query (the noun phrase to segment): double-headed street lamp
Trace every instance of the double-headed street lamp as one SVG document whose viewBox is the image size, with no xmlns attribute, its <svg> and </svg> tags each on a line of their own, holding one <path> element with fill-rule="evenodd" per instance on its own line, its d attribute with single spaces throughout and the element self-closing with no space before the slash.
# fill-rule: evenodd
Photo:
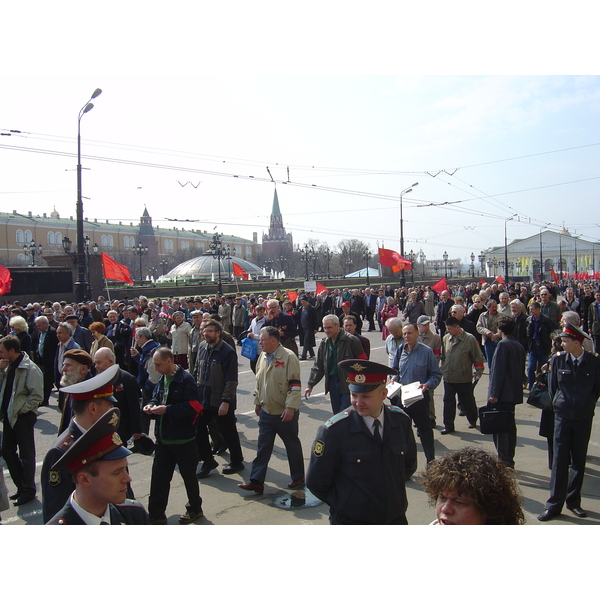
<svg viewBox="0 0 600 600">
<path fill-rule="evenodd" d="M 300 251 L 301 255 L 301 261 L 305 263 L 305 269 L 306 277 L 305 281 L 309 281 L 309 261 L 314 260 L 314 254 L 315 256 L 314 248 L 308 246 L 308 244 L 305 244 L 304 248 Z"/>
<path fill-rule="evenodd" d="M 82 195 L 81 137 L 80 132 L 80 125 L 83 115 L 92 110 L 94 106 L 90 100 L 94 99 L 102 93 L 101 89 L 97 88 L 90 98 L 79 112 L 78 118 L 77 145 L 78 162 L 77 167 L 77 203 L 76 208 L 77 230 L 76 247 L 77 245 L 77 258 L 78 276 L 75 284 L 77 301 L 81 302 L 85 301 L 90 292 L 86 274 L 87 266 L 85 256 L 84 225 Z"/>
<path fill-rule="evenodd" d="M 167 267 L 169 263 L 170 262 L 166 259 L 162 259 L 162 260 L 158 262 L 162 269 L 162 275 L 165 275 Z"/>
<path fill-rule="evenodd" d="M 31 267 L 35 266 L 35 256 L 37 255 L 41 257 L 43 250 L 43 248 L 41 244 L 36 245 L 35 241 L 33 240 L 28 244 L 24 244 L 23 248 L 26 257 L 31 255 L 32 259 Z"/>
<path fill-rule="evenodd" d="M 418 181 L 408 188 L 407 188 L 400 193 L 400 255 L 404 258 L 404 230 L 403 213 L 403 196 L 406 194 L 411 192 L 418 184 Z M 401 286 L 405 286 L 406 281 L 405 278 L 405 272 L 404 268 L 401 272 L 400 282 Z"/>
<path fill-rule="evenodd" d="M 268 258 L 264 260 L 264 264 L 265 272 L 269 271 L 270 269 L 271 273 L 271 277 L 272 275 L 272 270 L 274 262 L 273 259 L 269 258 Z"/>
<path fill-rule="evenodd" d="M 219 296 L 223 294 L 222 288 L 221 273 L 221 258 L 223 254 L 223 250 L 221 238 L 223 234 L 215 233 L 213 237 L 213 240 L 210 245 L 210 249 L 212 254 L 217 257 L 218 269 L 218 290 Z"/>
</svg>

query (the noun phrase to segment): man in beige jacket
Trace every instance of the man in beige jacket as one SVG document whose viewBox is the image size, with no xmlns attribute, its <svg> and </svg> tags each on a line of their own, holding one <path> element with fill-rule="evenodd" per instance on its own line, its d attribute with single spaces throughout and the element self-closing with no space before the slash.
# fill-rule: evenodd
<svg viewBox="0 0 600 600">
<path fill-rule="evenodd" d="M 300 374 L 300 363 L 296 354 L 281 345 L 279 329 L 267 325 L 260 332 L 259 343 L 263 351 L 259 356 L 256 367 L 255 411 L 259 419 L 259 430 L 257 455 L 252 464 L 249 484 L 237 484 L 242 489 L 262 494 L 268 465 L 273 450 L 276 434 L 281 438 L 285 446 L 290 467 L 291 479 L 288 488 L 297 488 L 304 485 L 305 475 L 302 447 L 298 436 L 299 408 L 301 401 Z"/>
</svg>

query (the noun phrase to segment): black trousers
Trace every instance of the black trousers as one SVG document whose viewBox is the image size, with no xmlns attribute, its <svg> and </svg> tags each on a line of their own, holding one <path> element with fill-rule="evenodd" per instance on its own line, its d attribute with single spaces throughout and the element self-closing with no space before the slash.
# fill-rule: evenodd
<svg viewBox="0 0 600 600">
<path fill-rule="evenodd" d="M 585 470 L 587 450 L 592 428 L 592 419 L 582 420 L 575 420 L 565 419 L 555 414 L 554 431 L 554 451 L 550 487 L 550 497 L 546 504 L 546 509 L 554 513 L 560 513 L 565 502 L 568 508 L 581 508 L 581 492 Z"/>
<path fill-rule="evenodd" d="M 375 525 L 369 522 L 363 521 L 359 521 L 337 513 L 330 507 L 329 521 L 331 525 Z M 387 525 L 408 525 L 407 519 L 405 515 L 401 515 L 396 519 L 388 523 L 380 523 Z"/>
<path fill-rule="evenodd" d="M 198 462 L 198 454 L 195 439 L 183 444 L 170 444 L 156 443 L 152 469 L 150 491 L 148 503 L 148 510 L 150 519 L 158 519 L 163 517 L 167 508 L 171 482 L 176 465 L 184 482 L 188 498 L 186 508 L 196 511 L 200 511 L 202 506 L 202 500 L 200 496 L 198 480 L 196 474 L 196 469 Z"/>
<path fill-rule="evenodd" d="M 512 404 L 498 402 L 496 405 L 499 409 L 512 411 L 512 416 L 511 425 L 509 431 L 504 433 L 493 434 L 493 440 L 499 459 L 509 467 L 514 469 L 514 459 L 517 437 L 517 433 L 514 412 L 515 406 Z"/>
<path fill-rule="evenodd" d="M 456 396 L 458 396 L 458 403 L 465 414 L 470 424 L 475 424 L 478 418 L 478 414 L 472 386 L 471 382 L 457 383 L 451 383 L 444 381 L 443 414 L 443 422 L 445 428 L 453 430 L 456 413 Z"/>
<path fill-rule="evenodd" d="M 203 407 L 203 411 L 198 420 L 198 429 L 196 440 L 200 462 L 209 461 L 213 459 L 208 427 L 213 418 L 216 419 L 220 432 L 229 450 L 231 463 L 234 464 L 243 462 L 243 456 L 239 436 L 236 425 L 236 419 L 233 411 L 229 412 L 225 415 L 219 417 L 217 409 Z"/>
<path fill-rule="evenodd" d="M 35 474 L 36 461 L 35 450 L 34 427 L 37 420 L 36 413 L 29 411 L 19 415 L 13 428 L 10 424 L 6 415 L 3 422 L 2 454 L 5 460 L 11 477 L 18 493 L 32 497 L 36 495 Z"/>
<path fill-rule="evenodd" d="M 429 395 L 428 391 L 423 391 L 423 399 L 414 402 L 410 407 L 404 408 L 397 397 L 393 403 L 402 408 L 411 418 L 416 426 L 426 459 L 429 464 L 435 457 L 433 430 L 429 416 Z"/>
</svg>

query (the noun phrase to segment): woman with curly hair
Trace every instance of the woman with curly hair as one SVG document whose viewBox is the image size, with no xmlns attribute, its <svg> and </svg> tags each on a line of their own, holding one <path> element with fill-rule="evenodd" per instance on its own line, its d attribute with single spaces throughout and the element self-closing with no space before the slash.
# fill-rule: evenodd
<svg viewBox="0 0 600 600">
<path fill-rule="evenodd" d="M 525 519 L 521 506 L 522 501 L 513 471 L 494 455 L 473 447 L 466 447 L 449 453 L 428 464 L 422 476 L 422 483 L 429 497 L 430 504 L 435 506 L 437 518 L 433 524 L 446 525 L 524 525 Z"/>
</svg>

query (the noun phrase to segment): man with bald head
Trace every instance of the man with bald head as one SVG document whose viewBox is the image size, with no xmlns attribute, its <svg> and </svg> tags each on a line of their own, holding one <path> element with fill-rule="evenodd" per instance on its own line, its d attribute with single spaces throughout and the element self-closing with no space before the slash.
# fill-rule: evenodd
<svg viewBox="0 0 600 600">
<path fill-rule="evenodd" d="M 141 405 L 140 390 L 137 384 L 136 377 L 119 367 L 117 376 L 114 382 L 114 390 L 113 395 L 116 400 L 116 407 L 120 409 L 120 419 L 118 429 L 119 435 L 126 445 L 131 437 L 135 440 L 140 438 L 142 434 L 141 417 Z M 94 356 L 94 367 L 99 375 L 117 363 L 115 355 L 109 348 L 99 348 Z"/>
</svg>

